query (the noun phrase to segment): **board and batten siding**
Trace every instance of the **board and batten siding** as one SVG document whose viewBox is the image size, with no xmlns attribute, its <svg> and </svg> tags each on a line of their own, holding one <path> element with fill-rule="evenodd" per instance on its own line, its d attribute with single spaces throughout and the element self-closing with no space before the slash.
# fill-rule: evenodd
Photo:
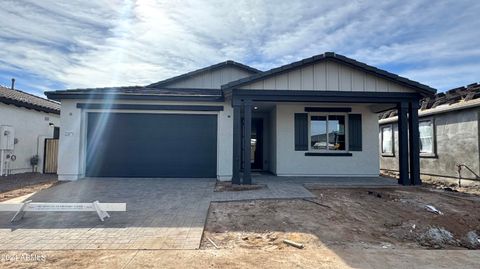
<svg viewBox="0 0 480 269">
<path fill-rule="evenodd" d="M 221 85 L 229 83 L 229 82 L 244 78 L 251 75 L 251 73 L 239 68 L 229 66 L 221 68 L 202 72 L 191 77 L 170 84 L 165 86 L 167 88 L 189 88 L 212 89 L 220 89 Z"/>
<path fill-rule="evenodd" d="M 397 83 L 376 76 L 335 62 L 327 61 L 313 64 L 289 71 L 284 72 L 244 86 L 240 89 L 265 90 L 307 90 L 330 91 L 349 91 L 372 92 L 414 92 L 414 90 L 402 86 Z"/>
</svg>

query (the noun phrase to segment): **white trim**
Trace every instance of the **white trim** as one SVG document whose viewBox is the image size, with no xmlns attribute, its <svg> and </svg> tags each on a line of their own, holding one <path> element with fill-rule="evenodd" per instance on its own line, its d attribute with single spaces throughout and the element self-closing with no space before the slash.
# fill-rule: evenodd
<svg viewBox="0 0 480 269">
<path fill-rule="evenodd" d="M 222 181 L 231 181 L 232 179 L 232 175 L 217 175 L 217 180 Z"/>
<path fill-rule="evenodd" d="M 342 112 L 308 112 L 308 146 L 309 152 L 328 153 L 349 153 L 348 134 L 348 113 Z M 344 116 L 344 122 L 345 128 L 344 126 L 345 144 L 345 150 L 329 150 L 328 147 L 329 142 L 328 139 L 328 124 L 329 120 L 328 116 L 339 116 L 337 115 Z M 327 118 L 326 121 L 326 133 L 327 143 L 326 148 L 325 150 L 317 149 L 312 149 L 311 146 L 311 116 L 324 116 Z"/>
<path fill-rule="evenodd" d="M 220 119 L 222 111 L 182 111 L 160 110 L 133 110 L 111 109 L 82 109 L 81 132 L 82 130 L 80 145 L 80 162 L 79 166 L 82 173 L 84 176 L 86 174 L 87 160 L 87 147 L 88 117 L 88 113 L 114 113 L 137 114 L 155 114 L 176 115 L 180 114 L 185 115 L 215 115 L 216 117 L 217 132 L 216 145 L 217 150 L 216 153 L 217 156 L 216 161 L 216 168 L 217 178 L 222 181 L 226 181 L 225 178 L 231 181 L 232 175 L 228 176 L 222 176 L 217 174 L 220 170 L 220 151 L 222 139 L 221 134 Z M 70 180 L 68 176 L 61 180 Z M 78 178 L 72 179 L 74 180 L 79 179 Z"/>
<path fill-rule="evenodd" d="M 421 152 L 420 150 L 420 157 L 435 157 L 436 155 L 436 138 L 435 125 L 435 121 L 434 117 L 427 117 L 429 118 L 420 119 L 419 122 L 419 127 L 421 122 L 430 122 L 431 124 L 431 129 L 432 143 L 431 148 L 432 146 L 432 152 Z M 419 142 L 421 142 L 420 129 L 419 131 Z"/>
<path fill-rule="evenodd" d="M 75 181 L 79 179 L 79 178 L 83 178 L 82 174 L 59 174 L 58 176 L 58 180 L 61 181 Z"/>
<path fill-rule="evenodd" d="M 380 150 L 381 155 L 386 157 L 390 157 L 395 156 L 395 149 L 394 132 L 394 128 L 393 124 L 385 124 L 387 125 L 380 126 L 380 136 L 381 134 L 380 143 L 381 143 Z M 391 152 L 384 152 L 383 149 L 383 144 L 384 138 L 383 129 L 385 128 L 390 128 L 391 130 L 391 142 L 390 140 L 391 148 Z"/>
<path fill-rule="evenodd" d="M 171 110 L 135 110 L 115 109 L 82 109 L 87 113 L 127 113 L 136 114 L 134 113 L 143 114 L 197 114 L 204 115 L 202 114 L 218 115 L 220 111 L 193 111 Z"/>
</svg>

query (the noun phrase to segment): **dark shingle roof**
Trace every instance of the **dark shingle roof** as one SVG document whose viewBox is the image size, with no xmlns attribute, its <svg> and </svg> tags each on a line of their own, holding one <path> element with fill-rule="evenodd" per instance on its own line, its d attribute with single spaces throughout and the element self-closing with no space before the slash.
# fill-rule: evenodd
<svg viewBox="0 0 480 269">
<path fill-rule="evenodd" d="M 89 98 L 103 98 L 109 95 L 115 95 L 115 98 L 148 99 L 163 99 L 174 100 L 183 98 L 185 100 L 191 99 L 194 100 L 217 101 L 223 100 L 223 95 L 222 90 L 218 89 L 174 88 L 168 89 L 165 86 L 180 80 L 196 75 L 200 73 L 217 69 L 228 66 L 235 66 L 254 74 L 261 72 L 261 71 L 246 65 L 233 61 L 229 60 L 174 77 L 145 86 L 134 86 L 116 87 L 94 88 L 72 89 L 65 90 L 44 92 L 47 97 L 54 100 L 69 99 L 74 99 L 76 98 L 83 99 L 87 96 Z"/>
<path fill-rule="evenodd" d="M 174 100 L 177 98 L 201 100 L 212 101 L 223 100 L 223 95 L 221 89 L 197 89 L 171 88 L 173 89 L 148 86 L 128 86 L 126 87 L 115 87 L 97 88 L 73 89 L 58 91 L 45 92 L 48 98 L 55 100 L 68 99 L 85 99 L 85 97 L 93 99 L 100 98 L 105 98 L 109 96 L 119 99 L 125 98 L 128 99 L 167 99 Z"/>
<path fill-rule="evenodd" d="M 54 101 L 39 97 L 16 89 L 11 89 L 0 85 L 0 102 L 7 104 L 11 104 L 19 107 L 23 107 L 49 113 L 60 114 L 60 104 Z"/>
<path fill-rule="evenodd" d="M 436 93 L 436 89 L 430 87 L 426 85 L 408 79 L 378 68 L 366 64 L 333 52 L 325 52 L 325 53 L 308 58 L 295 62 L 276 68 L 254 75 L 228 83 L 222 86 L 222 89 L 228 90 L 248 84 L 281 73 L 309 64 L 327 60 L 333 60 L 367 72 L 415 89 L 427 96 L 432 95 Z"/>
<path fill-rule="evenodd" d="M 420 101 L 420 111 L 426 111 L 437 107 L 443 105 L 451 105 L 456 104 L 462 102 L 466 103 L 473 100 L 480 99 L 480 84 L 474 83 L 469 85 L 452 89 L 445 92 L 439 93 L 432 97 L 428 97 L 424 98 Z M 379 117 L 381 119 L 385 119 L 397 116 L 397 109 L 393 110 L 390 110 L 380 114 Z"/>
<path fill-rule="evenodd" d="M 203 68 L 196 70 L 170 78 L 161 81 L 148 85 L 148 87 L 162 87 L 178 81 L 181 80 L 188 78 L 201 73 L 218 69 L 223 67 L 230 66 L 237 67 L 253 74 L 260 73 L 263 71 L 254 68 L 247 65 L 230 60 L 216 64 Z"/>
</svg>

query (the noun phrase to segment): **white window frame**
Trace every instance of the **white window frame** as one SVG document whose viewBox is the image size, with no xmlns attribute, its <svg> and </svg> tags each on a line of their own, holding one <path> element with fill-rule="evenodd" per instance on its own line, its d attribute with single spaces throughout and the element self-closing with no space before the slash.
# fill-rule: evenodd
<svg viewBox="0 0 480 269">
<path fill-rule="evenodd" d="M 348 113 L 338 112 L 324 112 L 320 113 L 318 112 L 314 112 L 312 113 L 308 113 L 308 148 L 310 152 L 329 153 L 348 153 L 349 151 L 349 147 L 348 140 L 349 142 L 348 132 L 349 128 L 348 123 Z M 345 120 L 345 150 L 329 150 L 328 147 L 328 121 L 329 123 L 328 116 L 344 116 Z M 311 117 L 313 116 L 323 116 L 327 117 L 326 125 L 327 135 L 327 145 L 326 149 L 322 150 L 323 149 L 313 149 L 311 146 Z"/>
<path fill-rule="evenodd" d="M 380 146 L 380 151 L 382 156 L 391 157 L 395 156 L 395 135 L 394 125 L 392 124 L 386 124 L 388 125 L 384 125 L 380 126 L 380 133 L 381 137 Z M 391 130 L 391 145 L 392 151 L 390 152 L 383 152 L 384 133 L 383 130 L 385 128 L 390 128 Z"/>
<path fill-rule="evenodd" d="M 437 157 L 436 150 L 436 137 L 435 126 L 435 122 L 433 118 L 422 118 L 424 119 L 419 119 L 419 126 L 421 122 L 429 122 L 431 123 L 432 131 L 432 152 L 426 153 L 425 151 L 424 153 L 420 152 L 420 157 L 431 158 L 433 158 Z M 419 138 L 418 144 L 419 142 L 419 149 L 420 147 L 421 140 L 420 135 L 420 129 L 419 132 Z"/>
</svg>

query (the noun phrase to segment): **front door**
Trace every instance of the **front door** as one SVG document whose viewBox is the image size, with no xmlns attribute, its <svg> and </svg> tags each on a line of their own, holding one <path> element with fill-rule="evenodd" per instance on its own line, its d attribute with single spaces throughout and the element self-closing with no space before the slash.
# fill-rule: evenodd
<svg viewBox="0 0 480 269">
<path fill-rule="evenodd" d="M 260 170 L 264 169 L 263 168 L 263 119 L 259 118 L 253 118 L 252 120 L 251 137 L 251 169 Z"/>
</svg>

